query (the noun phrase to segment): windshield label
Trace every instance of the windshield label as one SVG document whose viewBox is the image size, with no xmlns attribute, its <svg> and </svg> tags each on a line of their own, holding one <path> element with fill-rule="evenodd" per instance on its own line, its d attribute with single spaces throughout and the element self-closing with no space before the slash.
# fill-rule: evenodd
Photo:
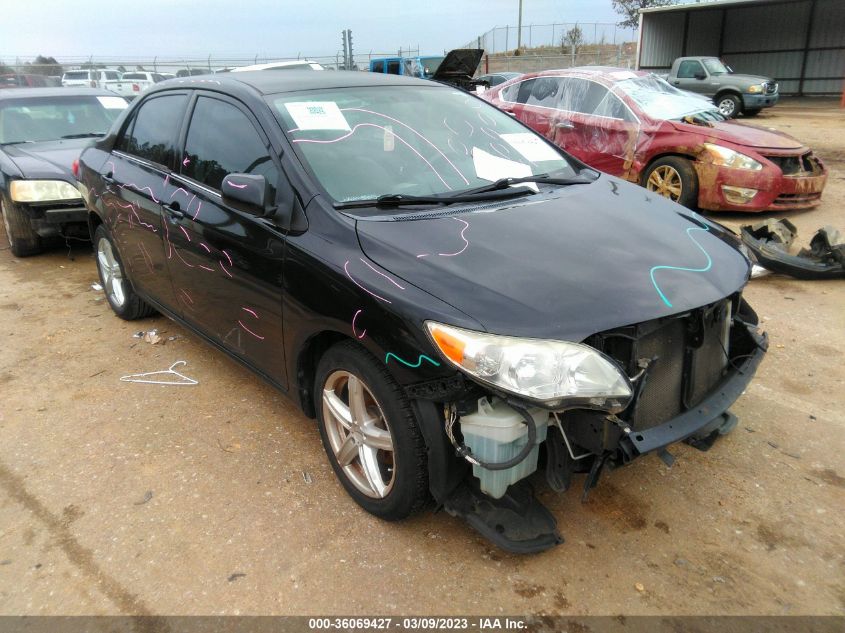
<svg viewBox="0 0 845 633">
<path fill-rule="evenodd" d="M 98 96 L 97 99 L 104 108 L 109 109 L 119 109 L 121 110 L 127 108 L 128 106 L 127 102 L 122 97 L 114 96 L 116 97 L 106 96 Z"/>
<path fill-rule="evenodd" d="M 525 159 L 534 162 L 556 160 L 560 160 L 560 155 L 551 147 L 540 138 L 534 134 L 527 132 L 525 133 L 514 133 L 500 134 L 501 138 L 520 153 Z"/>
<path fill-rule="evenodd" d="M 335 102 L 296 102 L 284 104 L 299 130 L 339 130 L 350 131 L 350 127 L 343 114 Z"/>
<path fill-rule="evenodd" d="M 495 181 L 504 178 L 519 178 L 533 175 L 529 165 L 495 156 L 477 147 L 473 147 L 472 152 L 473 161 L 477 177 L 484 180 Z"/>
</svg>

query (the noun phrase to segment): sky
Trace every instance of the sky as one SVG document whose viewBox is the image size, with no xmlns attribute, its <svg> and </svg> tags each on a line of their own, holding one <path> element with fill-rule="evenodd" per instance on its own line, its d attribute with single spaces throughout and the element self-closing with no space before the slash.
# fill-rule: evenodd
<svg viewBox="0 0 845 633">
<path fill-rule="evenodd" d="M 163 56 L 251 58 L 256 55 L 261 57 L 332 56 L 341 48 L 341 30 L 351 28 L 355 53 L 388 52 L 419 45 L 421 54 L 436 54 L 462 45 L 495 26 L 517 24 L 518 0 L 307 0 L 225 0 L 0 0 L 0 60 L 8 62 L 20 56 L 21 62 L 41 54 L 59 59 L 106 56 L 131 58 Z M 611 0 L 523 0 L 523 24 L 562 22 L 617 22 L 620 18 L 612 11 Z"/>
</svg>

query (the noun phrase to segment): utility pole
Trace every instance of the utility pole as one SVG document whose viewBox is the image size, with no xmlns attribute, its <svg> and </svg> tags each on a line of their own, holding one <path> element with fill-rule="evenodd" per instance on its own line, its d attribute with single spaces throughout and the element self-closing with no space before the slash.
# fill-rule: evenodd
<svg viewBox="0 0 845 633">
<path fill-rule="evenodd" d="M 344 61 L 344 69 L 349 70 L 353 70 L 353 63 L 352 34 L 351 29 L 346 29 L 342 31 L 342 42 Z"/>
<path fill-rule="evenodd" d="M 517 31 L 517 51 L 521 50 L 521 30 L 522 26 L 523 4 L 523 0 L 519 0 L 518 28 Z"/>
</svg>

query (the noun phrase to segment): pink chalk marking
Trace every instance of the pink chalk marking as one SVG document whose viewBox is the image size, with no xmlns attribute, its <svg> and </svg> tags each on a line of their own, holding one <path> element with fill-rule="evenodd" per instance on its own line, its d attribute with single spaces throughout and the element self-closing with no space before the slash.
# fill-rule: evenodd
<svg viewBox="0 0 845 633">
<path fill-rule="evenodd" d="M 230 266 L 233 266 L 233 262 L 232 259 L 225 249 L 221 250 L 221 251 L 226 257 L 228 261 Z"/>
<path fill-rule="evenodd" d="M 111 174 L 113 178 L 115 176 L 116 168 L 115 163 L 112 161 L 108 161 L 104 164 L 107 165 L 111 165 L 112 167 Z"/>
<path fill-rule="evenodd" d="M 155 195 L 150 187 L 146 187 L 138 188 L 136 184 L 132 183 L 128 183 L 128 184 L 118 186 L 123 189 L 130 188 L 134 189 L 139 192 L 148 191 L 152 200 L 156 203 L 160 203 L 160 200 L 156 199 Z"/>
<path fill-rule="evenodd" d="M 259 317 L 255 311 L 251 309 L 246 307 L 242 307 L 243 310 L 249 313 L 254 317 L 257 319 L 259 319 Z"/>
<path fill-rule="evenodd" d="M 363 112 L 388 119 L 406 128 L 432 147 L 437 152 L 441 155 L 458 174 L 467 186 L 469 182 L 463 174 L 435 144 L 426 137 L 411 126 L 399 120 L 382 113 L 360 108 L 345 108 L 340 111 L 356 111 Z"/>
<path fill-rule="evenodd" d="M 184 227 L 180 225 L 179 227 L 185 236 L 188 242 L 190 243 L 191 241 L 190 235 Z"/>
<path fill-rule="evenodd" d="M 233 277 L 232 273 L 227 270 L 223 264 L 222 260 L 221 262 L 220 260 L 218 263 L 225 274 L 229 276 L 230 278 L 234 278 Z"/>
<path fill-rule="evenodd" d="M 184 289 L 180 289 L 181 293 L 186 297 L 191 304 L 195 303 L 194 302 L 192 298 L 188 292 Z"/>
<path fill-rule="evenodd" d="M 190 164 L 190 160 L 188 156 L 186 156 L 182 162 L 183 167 L 184 166 L 188 166 Z"/>
<path fill-rule="evenodd" d="M 209 272 L 215 272 L 215 269 L 208 267 L 204 265 L 201 264 L 197 266 Z"/>
<path fill-rule="evenodd" d="M 248 187 L 248 185 L 247 184 L 239 185 L 241 184 L 236 184 L 230 180 L 225 181 L 231 186 L 238 189 L 244 189 Z"/>
<path fill-rule="evenodd" d="M 187 197 L 191 195 L 188 191 L 181 187 L 179 187 L 174 190 L 169 199 L 172 200 L 173 198 L 176 194 L 181 192 L 183 194 Z"/>
<path fill-rule="evenodd" d="M 390 277 L 376 269 L 370 264 L 365 260 L 363 258 L 359 258 L 362 262 L 374 272 L 380 275 L 392 283 L 393 285 L 402 290 L 406 289 Z"/>
<path fill-rule="evenodd" d="M 465 121 L 465 122 L 470 128 L 470 135 L 471 137 L 474 133 L 475 129 L 469 121 Z"/>
<path fill-rule="evenodd" d="M 506 150 L 507 151 L 505 147 L 494 142 L 490 142 L 489 144 L 492 150 L 500 155 L 505 158 L 510 159 L 509 155 L 501 151 L 502 150 L 497 148 L 500 147 Z"/>
<path fill-rule="evenodd" d="M 172 248 L 173 252 L 175 252 L 177 256 L 182 262 L 182 263 L 191 268 L 194 268 L 195 266 L 191 264 L 184 260 L 179 251 L 177 248 Z"/>
<path fill-rule="evenodd" d="M 457 149 L 452 145 L 452 141 L 451 138 L 447 138 L 447 143 L 450 148 L 453 152 L 458 153 L 459 153 Z M 467 146 L 462 142 L 458 140 L 457 142 L 461 144 L 463 148 L 463 151 L 465 155 L 469 155 L 469 152 Z"/>
<path fill-rule="evenodd" d="M 429 256 L 431 254 L 425 253 L 424 254 L 420 254 L 415 257 L 420 258 L 421 258 Z"/>
<path fill-rule="evenodd" d="M 377 299 L 389 304 L 393 302 L 387 299 L 376 294 L 360 284 L 352 277 L 348 270 L 349 260 L 347 260 L 344 265 L 344 270 L 347 276 L 354 284 L 367 293 Z"/>
<path fill-rule="evenodd" d="M 501 139 L 501 137 L 497 134 L 489 130 L 485 127 L 480 127 L 480 128 L 482 132 L 496 141 L 502 140 Z"/>
<path fill-rule="evenodd" d="M 133 206 L 132 210 L 132 214 L 134 214 L 136 219 L 139 224 L 148 228 L 152 230 L 153 232 L 157 232 L 155 227 L 151 224 L 145 222 L 141 220 L 137 212 Z"/>
<path fill-rule="evenodd" d="M 330 144 L 338 142 L 350 137 L 361 127 L 372 127 L 386 131 L 385 127 L 376 124 L 368 123 L 359 123 L 354 126 L 351 131 L 335 139 L 329 140 L 303 139 L 294 139 L 291 143 L 303 143 L 326 144 Z M 443 178 L 433 165 L 419 152 L 393 131 L 393 136 L 407 147 L 423 161 L 435 174 L 442 183 L 451 191 L 453 189 Z"/>
<path fill-rule="evenodd" d="M 206 252 L 210 254 L 211 253 L 211 249 L 206 245 L 204 243 L 200 243 L 200 245 Z"/>
<path fill-rule="evenodd" d="M 445 257 L 451 257 L 456 256 L 462 253 L 467 249 L 469 245 L 469 241 L 465 238 L 464 233 L 469 227 L 469 223 L 464 220 L 457 218 L 451 218 L 465 225 L 464 226 L 460 233 L 460 237 L 465 243 L 463 247 L 458 251 L 454 253 L 438 253 L 438 255 Z"/>
<path fill-rule="evenodd" d="M 458 133 L 448 125 L 446 118 L 444 118 L 443 123 L 444 126 L 453 134 L 457 136 Z"/>
<path fill-rule="evenodd" d="M 495 120 L 489 117 L 481 112 L 477 112 L 478 116 L 481 121 L 494 127 L 498 126 L 497 125 Z"/>
<path fill-rule="evenodd" d="M 260 340 L 264 340 L 266 338 L 263 336 L 259 335 L 252 331 L 247 327 L 239 320 L 237 321 L 241 328 L 251 335 Z"/>
<path fill-rule="evenodd" d="M 196 220 L 199 214 L 202 204 L 201 200 L 198 204 L 197 210 L 196 211 L 193 217 L 193 220 Z"/>
<path fill-rule="evenodd" d="M 148 268 L 150 273 L 153 274 L 155 272 L 152 266 L 152 262 L 151 258 L 148 253 L 143 242 L 139 242 L 138 245 L 143 257 L 144 261 Z"/>
<path fill-rule="evenodd" d="M 358 309 L 352 319 L 352 330 L 354 335 L 359 339 L 363 339 L 366 334 L 366 329 L 363 330 L 359 336 L 356 330 L 356 321 L 357 317 L 361 314 L 362 310 Z"/>
</svg>

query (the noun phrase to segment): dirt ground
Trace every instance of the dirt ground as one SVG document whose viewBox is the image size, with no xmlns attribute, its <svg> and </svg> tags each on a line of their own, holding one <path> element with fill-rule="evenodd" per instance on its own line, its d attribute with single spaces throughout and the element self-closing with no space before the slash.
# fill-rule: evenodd
<svg viewBox="0 0 845 633">
<path fill-rule="evenodd" d="M 741 419 L 736 430 L 705 454 L 683 444 L 670 449 L 678 460 L 671 469 L 651 455 L 605 477 L 584 506 L 578 487 L 559 497 L 538 480 L 541 498 L 557 517 L 566 544 L 538 556 L 512 556 L 495 549 L 457 518 L 429 512 L 398 524 L 383 523 L 360 510 L 343 491 L 327 463 L 316 428 L 284 396 L 162 316 L 128 324 L 113 316 L 101 294 L 91 288 L 97 277 L 89 246 L 81 245 L 29 259 L 16 259 L 5 249 L 0 257 L 0 614 L 845 614 L 845 421 L 845 281 L 811 283 L 773 276 L 751 281 L 746 293 L 771 337 L 771 349 L 754 382 L 732 409 Z M 752 123 L 785 131 L 810 144 L 831 169 L 822 207 L 810 212 L 789 214 L 803 244 L 824 223 L 845 227 L 845 112 L 829 101 L 786 101 Z M 185 359 L 184 373 L 199 381 L 198 386 L 170 387 L 119 382 L 122 375 L 166 368 Z M 173 339 L 154 346 L 132 337 L 135 332 L 155 328 Z M 732 215 L 718 218 L 735 227 L 750 218 Z"/>
</svg>

